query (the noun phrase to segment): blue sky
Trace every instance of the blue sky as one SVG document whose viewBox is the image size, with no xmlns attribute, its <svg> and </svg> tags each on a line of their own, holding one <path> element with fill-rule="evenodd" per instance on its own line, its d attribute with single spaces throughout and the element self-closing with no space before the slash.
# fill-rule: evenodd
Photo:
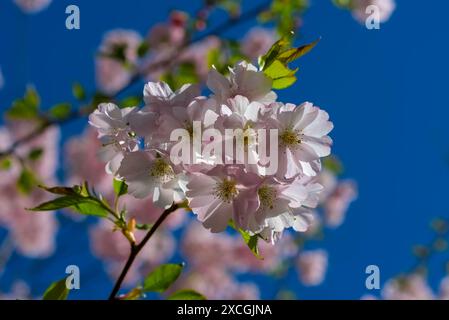
<svg viewBox="0 0 449 320">
<path fill-rule="evenodd" d="M 359 199 L 352 205 L 345 224 L 338 230 L 327 232 L 325 240 L 317 245 L 329 249 L 331 266 L 324 284 L 314 288 L 295 287 L 299 298 L 357 299 L 365 292 L 365 267 L 372 263 L 380 266 L 382 283 L 390 277 L 409 268 L 414 260 L 410 250 L 412 245 L 429 241 L 433 235 L 427 225 L 433 216 L 449 216 L 446 200 L 449 174 L 448 107 L 449 45 L 446 39 L 448 3 L 444 1 L 415 2 L 397 0 L 397 9 L 389 21 L 378 30 L 367 30 L 352 19 L 349 13 L 335 8 L 330 1 L 311 0 L 312 6 L 304 17 L 303 40 L 308 41 L 323 37 L 318 46 L 300 62 L 299 81 L 292 87 L 279 93 L 281 100 L 294 102 L 311 101 L 329 111 L 335 126 L 332 136 L 335 142 L 334 151 L 345 164 L 345 176 L 357 179 L 360 191 Z M 0 63 L 6 82 L 5 88 L 0 91 L 0 108 L 5 108 L 15 98 L 22 94 L 27 83 L 34 83 L 47 106 L 67 99 L 71 94 L 71 83 L 77 79 L 89 89 L 94 89 L 94 54 L 104 32 L 114 28 L 131 28 L 145 34 L 150 26 L 165 18 L 171 8 L 190 10 L 200 7 L 200 1 L 181 1 L 169 0 L 156 2 L 140 0 L 114 1 L 112 5 L 86 0 L 54 1 L 48 9 L 37 15 L 25 16 L 8 0 L 0 0 Z M 101 263 L 85 252 L 89 242 L 85 231 L 87 222 L 76 225 L 62 218 L 57 257 L 39 261 L 32 261 L 14 256 L 0 283 L 0 290 L 6 290 L 15 278 L 23 278 L 30 281 L 36 294 L 41 292 L 48 283 L 63 275 L 66 264 L 77 264 L 89 270 L 84 288 L 73 297 L 86 298 L 106 296 L 111 284 L 101 267 Z M 81 9 L 81 30 L 69 31 L 65 28 L 65 6 L 76 3 Z M 443 273 L 442 265 L 446 256 L 433 261 L 430 279 L 434 286 Z M 85 124 L 84 119 L 64 127 L 63 138 L 81 133 Z M 226 35 L 238 39 L 253 22 L 232 29 Z M 262 284 L 264 298 L 271 297 L 272 282 L 254 278 Z M 77 242 L 70 241 L 76 233 Z"/>
</svg>

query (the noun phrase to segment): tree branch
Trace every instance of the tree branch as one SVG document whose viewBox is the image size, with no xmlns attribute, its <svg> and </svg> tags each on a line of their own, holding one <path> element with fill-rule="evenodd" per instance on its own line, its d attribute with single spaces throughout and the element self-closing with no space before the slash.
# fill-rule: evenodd
<svg viewBox="0 0 449 320">
<path fill-rule="evenodd" d="M 151 64 L 146 68 L 136 73 L 131 79 L 129 83 L 110 98 L 113 99 L 130 88 L 141 79 L 144 74 L 162 68 L 170 66 L 189 46 L 213 35 L 219 35 L 236 26 L 239 24 L 251 19 L 258 15 L 261 12 L 269 7 L 271 1 L 267 1 L 248 11 L 236 18 L 230 18 L 212 29 L 208 32 L 202 34 L 195 38 L 184 43 L 180 48 L 163 60 Z M 71 113 L 67 118 L 60 120 L 47 120 L 25 136 L 15 141 L 10 147 L 3 151 L 0 151 L 0 159 L 14 154 L 15 150 L 22 145 L 28 143 L 38 136 L 42 134 L 50 127 L 54 125 L 59 125 L 70 122 L 79 118 L 85 116 L 85 110 L 79 110 Z"/>
<path fill-rule="evenodd" d="M 131 244 L 130 254 L 126 263 L 109 296 L 108 300 L 115 300 L 116 296 L 119 291 L 124 280 L 132 265 L 139 253 L 144 247 L 151 238 L 155 232 L 170 214 L 175 211 L 179 208 L 179 204 L 172 204 L 172 206 L 164 211 L 152 227 L 139 244 L 135 245 L 136 244 Z"/>
</svg>

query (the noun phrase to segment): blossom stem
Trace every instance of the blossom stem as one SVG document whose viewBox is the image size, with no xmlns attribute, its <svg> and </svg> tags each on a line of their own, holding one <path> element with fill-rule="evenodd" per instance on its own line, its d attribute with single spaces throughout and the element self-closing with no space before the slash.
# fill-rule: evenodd
<svg viewBox="0 0 449 320">
<path fill-rule="evenodd" d="M 115 300 L 116 296 L 120 289 L 125 278 L 135 259 L 141 251 L 151 238 L 155 232 L 169 215 L 180 207 L 179 204 L 174 203 L 172 206 L 165 210 L 158 219 L 139 244 L 131 244 L 130 254 L 126 263 L 123 269 L 114 286 L 114 287 L 109 296 L 109 300 Z"/>
</svg>

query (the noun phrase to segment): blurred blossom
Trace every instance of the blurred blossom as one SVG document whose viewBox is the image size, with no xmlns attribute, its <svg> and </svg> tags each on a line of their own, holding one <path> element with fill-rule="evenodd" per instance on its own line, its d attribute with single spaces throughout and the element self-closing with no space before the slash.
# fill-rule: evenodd
<svg viewBox="0 0 449 320">
<path fill-rule="evenodd" d="M 324 215 L 325 223 L 329 226 L 333 227 L 337 227 L 341 225 L 345 218 L 346 213 L 351 202 L 355 200 L 357 196 L 357 189 L 355 183 L 351 181 L 344 181 L 339 183 L 333 192 L 324 203 Z"/>
<path fill-rule="evenodd" d="M 392 279 L 387 282 L 382 290 L 382 295 L 383 299 L 388 300 L 430 300 L 434 298 L 434 294 L 426 281 L 423 276 L 416 274 L 411 274 L 413 275 L 402 276 Z"/>
<path fill-rule="evenodd" d="M 364 295 L 359 299 L 362 300 L 377 300 L 379 299 L 375 296 L 370 294 L 366 294 Z"/>
<path fill-rule="evenodd" d="M 371 5 L 376 6 L 379 10 L 379 14 L 380 22 L 386 22 L 390 17 L 394 11 L 396 7 L 395 0 L 353 0 L 351 4 L 353 9 L 352 10 L 353 15 L 360 23 L 364 24 L 366 20 L 370 15 L 372 13 L 366 13 L 366 8 Z"/>
<path fill-rule="evenodd" d="M 21 280 L 17 280 L 19 281 L 15 281 L 12 285 L 9 293 L 1 293 L 0 291 L 0 300 L 26 300 L 30 299 L 31 292 L 30 288 L 27 283 Z"/>
<path fill-rule="evenodd" d="M 307 251 L 300 253 L 300 254 L 296 261 L 296 264 L 300 279 L 303 284 L 309 286 L 315 286 L 321 284 L 324 280 L 327 269 L 328 263 L 328 255 L 326 251 L 319 249 L 315 250 Z"/>
<path fill-rule="evenodd" d="M 250 59 L 254 61 L 260 56 L 264 54 L 269 50 L 272 45 L 276 40 L 276 35 L 274 30 L 267 29 L 259 27 L 254 27 L 246 34 L 242 41 L 241 46 L 241 52 L 245 55 Z"/>
<path fill-rule="evenodd" d="M 204 266 L 219 268 L 241 273 L 248 272 L 262 272 L 273 271 L 284 258 L 295 256 L 297 249 L 290 234 L 284 234 L 279 241 L 276 247 L 260 240 L 259 245 L 260 255 L 265 259 L 258 259 L 249 249 L 239 235 L 232 235 L 225 233 L 213 234 L 195 222 L 191 222 L 188 226 L 182 242 L 182 252 L 188 261 L 190 266 L 195 269 L 200 269 Z"/>
<path fill-rule="evenodd" d="M 51 197 L 48 193 L 36 188 L 32 189 L 30 194 L 21 194 L 17 188 L 17 182 L 22 171 L 22 166 L 16 159 L 10 159 L 11 164 L 9 169 L 0 170 L 0 202 L 3 206 L 0 210 L 0 225 L 7 229 L 14 244 L 19 253 L 29 257 L 45 257 L 51 255 L 55 248 L 55 237 L 57 230 L 57 222 L 52 211 L 44 214 L 36 213 L 31 213 L 24 208 L 32 208 L 38 203 L 48 201 Z M 43 134 L 18 148 L 16 154 L 22 158 L 26 166 L 42 184 L 52 185 L 56 182 L 55 171 L 57 167 L 59 128 L 53 127 L 46 130 Z M 23 122 L 14 122 L 5 127 L 0 129 L 0 145 L 2 149 L 9 146 L 12 142 L 28 133 L 33 128 L 32 124 Z M 39 159 L 32 161 L 27 159 L 27 155 L 36 148 L 40 148 L 44 151 Z"/>
<path fill-rule="evenodd" d="M 4 82 L 5 83 L 3 74 L 1 68 L 0 69 L 0 88 L 1 90 L 4 86 Z"/>
<path fill-rule="evenodd" d="M 161 23 L 157 24 L 151 28 L 148 34 L 147 39 L 150 48 L 155 49 L 160 49 L 163 47 L 167 47 L 178 46 L 182 45 L 185 39 L 186 33 L 185 26 L 187 18 L 184 12 L 175 11 L 170 14 L 169 22 L 165 23 Z"/>
<path fill-rule="evenodd" d="M 65 148 L 66 169 L 68 177 L 67 182 L 70 185 L 78 185 L 85 181 L 87 181 L 104 196 L 113 194 L 113 185 L 110 176 L 104 171 L 105 163 L 98 158 L 98 151 L 101 147 L 101 143 L 97 136 L 96 130 L 89 126 L 81 136 L 73 137 L 66 143 Z"/>
<path fill-rule="evenodd" d="M 96 79 L 98 87 L 106 94 L 114 94 L 127 85 L 131 79 L 138 60 L 138 49 L 142 42 L 142 38 L 137 32 L 130 30 L 116 29 L 106 33 L 99 48 L 99 52 L 96 58 Z"/>
<path fill-rule="evenodd" d="M 49 6 L 49 4 L 53 1 L 51 0 L 14 0 L 15 3 L 23 12 L 28 13 L 36 13 L 43 10 L 44 9 Z"/>
<path fill-rule="evenodd" d="M 130 245 L 127 239 L 122 235 L 120 231 L 113 231 L 113 225 L 109 221 L 101 220 L 98 224 L 90 229 L 90 240 L 92 253 L 99 258 L 105 261 L 107 270 L 114 279 L 118 277 L 130 253 Z M 172 234 L 159 230 L 151 239 L 148 245 L 144 247 L 142 251 L 137 257 L 132 267 L 125 280 L 126 284 L 131 284 L 140 279 L 156 266 L 167 261 L 173 255 L 175 248 L 175 241 Z M 141 241 L 146 232 L 137 230 L 135 234 L 137 241 Z"/>
<path fill-rule="evenodd" d="M 251 283 L 240 283 L 235 280 L 230 273 L 218 268 L 205 265 L 200 269 L 196 270 L 183 275 L 181 277 L 175 284 L 175 289 L 193 289 L 207 297 L 210 300 L 256 300 L 260 298 L 259 290 L 255 284 Z"/>
<path fill-rule="evenodd" d="M 201 81 L 206 81 L 208 73 L 210 68 L 208 58 L 210 53 L 214 50 L 219 50 L 221 44 L 220 39 L 214 36 L 210 36 L 205 39 L 188 47 L 184 50 L 179 58 L 179 63 L 191 63 L 194 65 L 196 74 Z"/>
<path fill-rule="evenodd" d="M 446 276 L 441 280 L 439 288 L 439 296 L 438 298 L 442 300 L 449 300 L 449 276 Z"/>
<path fill-rule="evenodd" d="M 146 38 L 146 42 L 148 43 L 150 50 L 141 65 L 142 72 L 147 80 L 159 80 L 161 77 L 174 62 L 173 59 L 168 60 L 166 59 L 176 55 L 185 41 L 186 33 L 186 22 L 187 16 L 182 12 L 176 11 L 172 13 L 168 22 L 156 24 L 150 29 Z M 154 65 L 161 65 L 155 69 Z"/>
<path fill-rule="evenodd" d="M 319 174 L 316 181 L 324 187 L 320 195 L 320 205 L 323 209 L 324 213 L 324 223 L 328 226 L 336 228 L 340 226 L 344 221 L 346 213 L 350 205 L 357 197 L 358 192 L 356 183 L 351 180 L 347 180 L 339 181 L 334 173 L 324 168 Z"/>
</svg>

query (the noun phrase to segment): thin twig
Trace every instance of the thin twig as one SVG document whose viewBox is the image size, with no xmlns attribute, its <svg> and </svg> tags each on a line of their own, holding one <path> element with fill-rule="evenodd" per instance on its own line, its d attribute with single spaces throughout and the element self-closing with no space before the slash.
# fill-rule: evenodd
<svg viewBox="0 0 449 320">
<path fill-rule="evenodd" d="M 130 254 L 126 263 L 109 296 L 109 300 L 115 300 L 117 293 L 118 293 L 125 278 L 135 259 L 139 253 L 144 247 L 151 238 L 155 232 L 169 215 L 170 214 L 175 211 L 179 208 L 179 204 L 173 204 L 172 206 L 164 211 L 155 223 L 142 240 L 139 244 L 135 245 L 136 244 L 131 244 Z"/>
</svg>

